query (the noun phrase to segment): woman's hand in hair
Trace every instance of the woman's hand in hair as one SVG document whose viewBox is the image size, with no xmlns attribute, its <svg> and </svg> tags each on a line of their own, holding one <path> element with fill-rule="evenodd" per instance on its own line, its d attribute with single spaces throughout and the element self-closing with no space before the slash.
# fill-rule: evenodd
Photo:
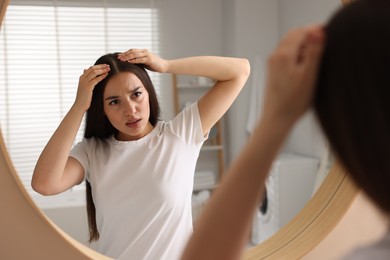
<svg viewBox="0 0 390 260">
<path fill-rule="evenodd" d="M 76 106 L 85 111 L 87 111 L 90 106 L 94 87 L 107 76 L 110 69 L 109 65 L 105 64 L 98 64 L 100 65 L 95 65 L 88 68 L 89 69 L 84 69 L 84 73 L 79 77 L 79 82 L 76 99 L 75 104 Z"/>
<path fill-rule="evenodd" d="M 163 59 L 157 55 L 146 49 L 131 49 L 122 53 L 118 54 L 118 59 L 122 61 L 125 61 L 136 64 L 144 64 L 147 69 L 153 71 L 163 73 L 167 72 L 168 68 L 168 61 Z"/>
<path fill-rule="evenodd" d="M 280 42 L 278 46 L 268 60 L 268 70 L 266 96 L 264 110 L 264 115 L 285 119 L 293 123 L 311 106 L 317 74 L 319 64 L 324 44 L 324 33 L 322 27 L 318 26 L 311 26 L 313 27 L 302 28 L 291 31 Z"/>
</svg>

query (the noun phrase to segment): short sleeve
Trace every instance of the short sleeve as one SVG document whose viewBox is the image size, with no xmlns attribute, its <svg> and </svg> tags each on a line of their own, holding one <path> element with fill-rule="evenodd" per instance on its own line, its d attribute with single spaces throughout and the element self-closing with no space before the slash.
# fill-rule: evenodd
<svg viewBox="0 0 390 260">
<path fill-rule="evenodd" d="M 203 133 L 201 120 L 197 102 L 196 102 L 191 105 L 187 107 L 178 114 L 171 122 L 171 128 L 175 135 L 185 143 L 189 143 L 202 144 L 208 137 L 208 133 L 204 137 Z"/>
<path fill-rule="evenodd" d="M 84 169 L 84 181 L 87 180 L 89 180 L 89 169 L 90 167 L 87 150 L 87 143 L 86 139 L 83 139 L 82 141 L 78 143 L 72 148 L 69 156 L 79 161 Z"/>
</svg>

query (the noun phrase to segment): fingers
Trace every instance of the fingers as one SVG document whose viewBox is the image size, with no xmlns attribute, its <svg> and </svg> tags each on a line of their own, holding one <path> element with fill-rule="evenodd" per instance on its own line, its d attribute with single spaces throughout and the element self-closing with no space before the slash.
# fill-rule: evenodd
<svg viewBox="0 0 390 260">
<path fill-rule="evenodd" d="M 100 76 L 104 75 L 107 76 L 107 75 L 110 70 L 110 69 L 109 65 L 105 64 L 98 64 L 100 65 L 95 65 L 88 68 L 89 69 L 84 69 L 84 74 L 80 77 L 82 77 L 88 82 L 93 81 L 97 81 L 94 79 L 98 78 L 102 78 Z M 100 81 L 99 79 L 98 83 Z"/>
<path fill-rule="evenodd" d="M 95 86 L 102 80 L 106 77 L 107 77 L 108 73 L 103 73 L 105 74 L 102 74 L 91 79 L 90 81 L 91 85 Z"/>
<path fill-rule="evenodd" d="M 100 65 L 95 65 L 88 68 L 89 69 L 84 69 L 84 73 L 80 76 L 76 99 L 75 103 L 79 107 L 85 111 L 87 111 L 90 106 L 93 94 L 93 90 L 97 84 L 107 76 L 110 69 L 109 65 L 105 64 L 98 64 Z"/>
<path fill-rule="evenodd" d="M 302 43 L 303 43 L 306 37 L 305 30 L 304 28 L 299 28 L 291 31 L 281 40 L 277 49 L 277 51 L 281 57 L 284 57 L 285 59 L 289 59 L 293 61 L 299 60 L 298 54 L 299 54 L 302 47 Z"/>
<path fill-rule="evenodd" d="M 324 34 L 321 26 L 315 25 L 316 26 L 304 27 L 300 28 L 290 31 L 280 42 L 274 54 L 278 60 L 292 66 L 308 66 L 315 65 L 312 63 L 307 63 L 319 58 L 321 53 Z"/>
<path fill-rule="evenodd" d="M 146 49 L 131 49 L 127 51 L 119 54 L 118 55 L 118 59 L 122 61 L 125 61 L 133 63 L 147 63 L 148 59 L 149 61 L 150 52 Z"/>
<path fill-rule="evenodd" d="M 307 41 L 301 55 L 302 57 L 301 65 L 308 75 L 316 75 L 317 73 L 324 46 L 325 35 L 321 27 L 317 26 L 316 27 L 312 27 L 308 29 L 307 36 Z"/>
<path fill-rule="evenodd" d="M 131 49 L 127 51 L 119 54 L 117 55 L 118 59 L 122 61 L 127 62 L 134 64 L 142 64 L 146 67 L 145 68 L 151 71 L 157 72 L 164 73 L 167 71 L 169 66 L 169 61 L 165 60 L 146 49 Z"/>
<path fill-rule="evenodd" d="M 285 38 L 283 38 L 278 46 L 269 59 L 269 66 L 275 70 L 286 69 L 291 71 L 291 73 L 298 73 L 300 74 L 313 73 L 317 71 L 323 48 L 324 38 L 325 38 L 323 30 L 321 26 L 312 26 L 310 27 L 296 29 L 287 34 Z"/>
<path fill-rule="evenodd" d="M 320 61 L 325 38 L 323 30 L 320 26 L 314 26 L 293 30 L 285 36 L 271 56 L 268 62 L 268 85 L 267 89 L 270 102 L 266 102 L 272 109 L 280 114 L 288 115 L 294 120 L 303 114 L 311 105 L 315 82 Z"/>
<path fill-rule="evenodd" d="M 92 78 L 102 74 L 107 73 L 110 69 L 109 65 L 105 64 L 99 64 L 89 67 L 88 69 L 84 69 L 84 74 L 86 78 Z"/>
<path fill-rule="evenodd" d="M 110 69 L 109 65 L 105 64 L 98 64 L 100 65 L 95 65 L 88 68 L 89 69 L 84 69 L 84 73 L 80 76 L 79 81 L 79 88 L 84 89 L 89 89 L 89 90 L 93 89 L 96 85 L 97 84 L 107 76 Z"/>
</svg>

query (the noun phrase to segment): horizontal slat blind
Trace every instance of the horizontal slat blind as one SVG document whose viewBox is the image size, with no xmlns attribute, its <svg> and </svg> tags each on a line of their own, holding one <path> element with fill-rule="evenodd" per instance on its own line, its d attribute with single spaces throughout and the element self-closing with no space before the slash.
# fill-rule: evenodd
<svg viewBox="0 0 390 260">
<path fill-rule="evenodd" d="M 0 116 L 1 127 L 5 141 L 15 167 L 28 191 L 35 196 L 30 184 L 33 169 L 40 153 L 75 99 L 79 77 L 82 73 L 83 69 L 93 65 L 97 58 L 106 53 L 122 51 L 132 48 L 147 48 L 158 54 L 158 28 L 153 28 L 156 24 L 157 13 L 153 8 L 151 1 L 70 1 L 41 0 L 43 1 L 11 1 L 6 13 L 0 33 Z M 151 74 L 158 94 L 159 92 L 159 75 Z M 81 127 L 76 142 L 81 140 L 85 127 Z"/>
</svg>

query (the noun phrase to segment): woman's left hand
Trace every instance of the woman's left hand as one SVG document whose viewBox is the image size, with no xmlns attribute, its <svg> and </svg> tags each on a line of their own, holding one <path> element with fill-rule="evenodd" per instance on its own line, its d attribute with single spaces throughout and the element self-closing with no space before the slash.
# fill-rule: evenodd
<svg viewBox="0 0 390 260">
<path fill-rule="evenodd" d="M 118 59 L 122 61 L 125 61 L 136 64 L 144 64 L 147 69 L 153 71 L 162 73 L 167 72 L 168 68 L 168 61 L 163 59 L 146 49 L 131 49 L 122 53 L 118 54 Z"/>
</svg>

